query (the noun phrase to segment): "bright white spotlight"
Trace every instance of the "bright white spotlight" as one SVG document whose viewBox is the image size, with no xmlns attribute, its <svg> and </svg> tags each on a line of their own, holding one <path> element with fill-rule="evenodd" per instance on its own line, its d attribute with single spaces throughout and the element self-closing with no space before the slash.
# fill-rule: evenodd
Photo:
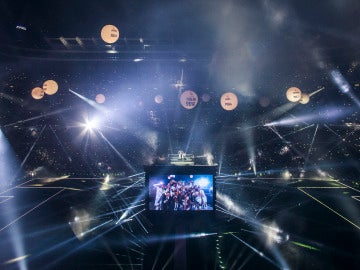
<svg viewBox="0 0 360 270">
<path fill-rule="evenodd" d="M 91 131 L 95 129 L 98 129 L 99 127 L 99 123 L 97 119 L 93 119 L 91 120 L 86 120 L 85 127 L 85 128 L 87 131 Z"/>
<path fill-rule="evenodd" d="M 81 241 L 85 234 L 85 231 L 89 229 L 90 223 L 90 215 L 87 211 L 83 209 L 79 209 L 71 208 L 71 214 L 72 218 L 71 219 L 68 223 L 76 237 Z"/>
<path fill-rule="evenodd" d="M 15 258 L 9 260 L 3 263 L 4 264 L 10 264 L 24 260 L 31 255 L 28 254 L 26 255 Z"/>
<path fill-rule="evenodd" d="M 110 183 L 109 185 L 110 180 L 110 176 L 108 175 L 107 174 L 100 188 L 100 190 L 104 190 L 102 191 L 108 190 L 112 187 Z"/>
<path fill-rule="evenodd" d="M 205 153 L 204 156 L 205 156 L 207 161 L 207 165 L 212 166 L 213 164 L 213 159 L 214 159 L 213 155 L 209 152 Z"/>
<path fill-rule="evenodd" d="M 240 207 L 239 205 L 235 204 L 233 200 L 229 199 L 231 198 L 219 192 L 216 193 L 217 198 L 221 204 L 222 203 L 227 208 L 226 210 L 235 215 L 239 215 L 240 216 L 245 215 L 245 210 Z"/>
<path fill-rule="evenodd" d="M 291 172 L 288 170 L 284 170 L 282 173 L 282 178 L 286 180 L 290 179 L 292 176 Z"/>
<path fill-rule="evenodd" d="M 113 54 L 115 54 L 119 52 L 113 49 L 110 50 L 107 50 L 106 53 Z"/>
<path fill-rule="evenodd" d="M 284 233 L 274 222 L 273 224 L 267 225 L 262 225 L 262 230 L 266 237 L 266 244 L 269 246 L 271 246 L 275 244 L 275 243 L 280 244 L 285 242 L 289 240 L 289 235 Z"/>
<path fill-rule="evenodd" d="M 322 171 L 321 169 L 317 169 L 318 174 L 320 174 L 320 176 L 325 177 L 327 176 L 326 172 Z"/>
</svg>

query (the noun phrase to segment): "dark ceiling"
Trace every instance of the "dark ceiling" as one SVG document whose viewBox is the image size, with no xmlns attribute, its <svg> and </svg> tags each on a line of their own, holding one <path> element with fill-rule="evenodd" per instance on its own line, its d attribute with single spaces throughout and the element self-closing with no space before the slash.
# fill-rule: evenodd
<svg viewBox="0 0 360 270">
<path fill-rule="evenodd" d="M 140 171 L 143 165 L 152 164 L 159 156 L 177 153 L 180 149 L 198 156 L 210 153 L 218 164 L 230 172 L 248 171 L 255 159 L 258 173 L 287 168 L 298 173 L 303 170 L 311 172 L 323 167 L 335 174 L 344 167 L 350 173 L 358 174 L 360 144 L 359 139 L 359 31 L 360 2 L 356 1 L 256 1 L 16 1 L 1 1 L 0 51 L 1 59 L 0 125 L 24 170 L 31 171 L 41 167 L 52 173 L 77 172 L 96 174 L 105 169 L 130 173 Z M 31 90 L 49 79 L 56 80 L 60 88 L 56 94 L 36 100 L 31 97 Z M 290 103 L 286 97 L 286 90 L 294 85 L 306 93 L 315 93 L 308 104 Z M 121 39 L 110 45 L 101 40 L 100 29 L 107 24 L 118 26 Z M 182 92 L 190 89 L 197 93 L 200 101 L 194 109 L 188 110 L 181 106 L 179 99 Z M 220 98 L 226 91 L 237 94 L 239 104 L 233 111 L 225 111 L 220 104 Z M 83 132 L 85 119 L 97 118 L 101 127 L 91 132 Z M 97 105 L 95 96 L 102 93 L 107 100 Z M 350 85 L 350 91 L 344 92 L 343 85 Z M 175 87 L 181 79 L 184 87 Z"/>
</svg>

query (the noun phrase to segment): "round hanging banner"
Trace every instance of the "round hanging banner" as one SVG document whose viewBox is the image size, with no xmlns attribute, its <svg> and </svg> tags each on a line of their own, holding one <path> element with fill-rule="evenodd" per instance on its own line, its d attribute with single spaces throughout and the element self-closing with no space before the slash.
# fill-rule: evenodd
<svg viewBox="0 0 360 270">
<path fill-rule="evenodd" d="M 161 95 L 156 95 L 154 99 L 157 104 L 159 104 L 163 102 L 163 96 Z"/>
<path fill-rule="evenodd" d="M 287 99 L 292 102 L 297 102 L 301 99 L 301 95 L 302 93 L 300 89 L 296 87 L 291 87 L 287 90 L 286 95 Z"/>
<path fill-rule="evenodd" d="M 198 101 L 198 97 L 196 93 L 194 91 L 190 90 L 187 90 L 183 92 L 180 97 L 180 102 L 183 107 L 187 109 L 192 109 L 197 106 Z"/>
<path fill-rule="evenodd" d="M 209 102 L 211 98 L 212 97 L 208 94 L 206 93 L 202 95 L 202 100 L 205 102 Z"/>
<path fill-rule="evenodd" d="M 301 96 L 301 100 L 300 98 L 299 103 L 303 104 L 307 104 L 309 102 L 310 98 L 311 97 L 307 94 L 303 93 Z"/>
<path fill-rule="evenodd" d="M 36 87 L 32 89 L 31 94 L 34 99 L 42 99 L 44 96 L 44 91 L 43 89 L 39 87 Z"/>
<path fill-rule="evenodd" d="M 58 90 L 58 85 L 56 81 L 52 80 L 48 80 L 43 83 L 43 89 L 46 94 L 51 95 L 55 94 Z"/>
<path fill-rule="evenodd" d="M 113 25 L 106 25 L 102 28 L 101 33 L 101 37 L 103 41 L 110 44 L 114 43 L 119 39 L 120 35 L 119 31 L 117 27 Z"/>
<path fill-rule="evenodd" d="M 104 95 L 102 94 L 97 94 L 95 98 L 95 101 L 100 104 L 104 103 L 106 99 Z"/>
<path fill-rule="evenodd" d="M 221 100 L 220 100 L 222 108 L 225 110 L 229 110 L 227 111 L 233 110 L 237 107 L 238 103 L 238 99 L 236 95 L 234 93 L 228 92 L 226 93 L 225 93 L 221 96 Z"/>
</svg>

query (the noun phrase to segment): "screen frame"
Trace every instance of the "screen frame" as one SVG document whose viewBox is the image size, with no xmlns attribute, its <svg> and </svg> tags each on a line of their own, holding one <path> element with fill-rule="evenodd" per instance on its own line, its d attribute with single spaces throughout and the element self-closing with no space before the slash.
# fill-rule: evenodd
<svg viewBox="0 0 360 270">
<path fill-rule="evenodd" d="M 145 186 L 146 192 L 145 205 L 145 209 L 149 216 L 165 217 L 169 217 L 173 218 L 179 217 L 190 216 L 194 218 L 214 215 L 216 208 L 216 179 L 217 167 L 215 166 L 196 165 L 192 166 L 163 165 L 154 165 L 152 166 L 145 166 Z M 150 185 L 149 187 L 150 178 L 154 176 L 164 176 L 167 175 L 212 175 L 213 183 L 213 205 L 212 209 L 208 210 L 190 210 L 172 211 L 158 210 L 150 209 Z"/>
</svg>

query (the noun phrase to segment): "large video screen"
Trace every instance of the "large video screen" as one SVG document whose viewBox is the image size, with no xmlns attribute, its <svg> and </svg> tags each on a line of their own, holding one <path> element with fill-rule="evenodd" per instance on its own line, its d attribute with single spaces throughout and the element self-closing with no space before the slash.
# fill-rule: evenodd
<svg viewBox="0 0 360 270">
<path fill-rule="evenodd" d="M 170 211 L 174 212 L 195 211 L 213 211 L 215 199 L 214 196 L 214 174 L 205 170 L 192 170 L 191 172 L 184 170 L 184 171 L 177 169 L 174 174 L 169 171 L 163 172 L 154 171 L 148 174 L 147 179 L 148 193 L 147 208 L 151 211 Z"/>
</svg>

